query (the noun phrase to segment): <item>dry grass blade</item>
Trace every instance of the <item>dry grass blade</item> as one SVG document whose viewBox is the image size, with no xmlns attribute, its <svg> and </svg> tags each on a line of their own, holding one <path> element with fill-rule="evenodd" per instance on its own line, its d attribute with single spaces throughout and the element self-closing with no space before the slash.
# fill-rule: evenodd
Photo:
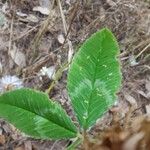
<svg viewBox="0 0 150 150">
<path fill-rule="evenodd" d="M 40 41 L 42 37 L 47 30 L 48 26 L 49 26 L 50 22 L 53 23 L 54 23 L 55 18 L 56 20 L 55 10 L 51 10 L 51 12 L 47 18 L 43 23 L 43 24 L 40 28 L 37 34 L 36 34 L 32 44 L 34 45 L 32 46 L 33 52 L 33 61 L 38 55 L 38 47 L 40 43 Z"/>
<path fill-rule="evenodd" d="M 149 50 L 150 51 L 150 43 L 145 47 L 143 47 L 145 48 L 141 50 L 139 54 L 136 55 L 136 59 L 137 58 L 142 55 L 142 52 L 143 54 L 146 50 Z M 149 49 L 148 49 L 148 48 L 149 48 Z"/>
<path fill-rule="evenodd" d="M 62 18 L 63 26 L 65 34 L 66 36 L 68 34 L 67 31 L 68 31 L 68 27 L 66 21 L 65 16 L 63 12 L 62 6 L 60 0 L 57 0 L 58 5 L 60 10 L 61 18 Z M 72 59 L 73 55 L 73 51 L 74 53 L 73 48 L 71 41 L 67 38 L 68 46 L 69 46 L 68 57 L 68 63 L 70 63 Z M 68 35 L 68 36 L 69 36 L 70 35 Z"/>
<path fill-rule="evenodd" d="M 150 70 L 150 25 L 150 17 L 149 0 L 81 0 L 36 0 L 32 1 L 28 0 L 0 0 L 0 10 L 5 18 L 5 23 L 0 25 L 0 77 L 7 75 L 15 75 L 19 77 L 23 80 L 25 87 L 33 88 L 47 92 L 52 99 L 58 100 L 69 115 L 75 120 L 69 100 L 66 87 L 67 77 L 67 69 L 71 60 L 73 51 L 75 53 L 75 47 L 79 47 L 82 42 L 94 32 L 106 26 L 113 31 L 118 40 L 121 52 L 119 58 L 121 58 L 123 81 L 122 88 L 118 95 L 119 100 L 116 106 L 110 109 L 109 113 L 105 114 L 103 118 L 97 122 L 96 126 L 89 131 L 84 143 L 84 147 L 79 146 L 78 149 L 103 150 L 149 150 L 150 148 L 150 100 L 150 80 L 149 76 Z M 0 150 L 7 149 L 21 150 L 30 149 L 40 150 L 53 149 L 65 149 L 72 141 L 46 141 L 36 140 L 21 136 L 16 129 L 11 130 L 6 122 L 0 119 Z M 55 66 L 54 78 L 50 78 L 45 75 L 41 75 L 41 68 L 48 67 Z M 45 6 L 49 12 L 45 15 L 38 11 L 33 11 L 36 6 L 44 6 L 42 2 L 47 3 Z M 16 51 L 13 52 L 13 45 L 16 45 Z M 59 39 L 58 35 L 64 36 Z M 51 7 L 48 3 L 51 2 Z M 27 63 L 22 63 L 22 61 Z"/>
</svg>

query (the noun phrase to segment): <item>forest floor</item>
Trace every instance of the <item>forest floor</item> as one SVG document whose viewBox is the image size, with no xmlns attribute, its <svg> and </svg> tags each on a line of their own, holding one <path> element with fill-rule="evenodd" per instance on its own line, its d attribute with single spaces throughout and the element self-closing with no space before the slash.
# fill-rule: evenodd
<svg viewBox="0 0 150 150">
<path fill-rule="evenodd" d="M 122 81 L 122 86 L 118 95 L 118 104 L 100 120 L 92 130 L 90 134 L 103 132 L 104 128 L 110 127 L 112 122 L 114 119 L 113 112 L 119 114 L 119 118 L 126 116 L 126 123 L 120 122 L 128 126 L 135 116 L 143 116 L 150 114 L 150 0 L 136 0 L 66 0 L 62 1 L 58 0 L 36 0 L 32 1 L 28 0 L 0 0 L 0 76 L 1 78 L 7 75 L 14 75 L 20 78 L 23 82 L 25 87 L 33 88 L 44 91 L 48 91 L 51 98 L 57 100 L 65 109 L 70 115 L 73 115 L 67 93 L 66 87 L 67 69 L 65 69 L 60 73 L 60 77 L 57 82 L 54 83 L 52 75 L 43 75 L 41 71 L 43 67 L 49 68 L 52 73 L 59 71 L 68 60 L 72 58 L 72 52 L 75 53 L 83 42 L 93 33 L 104 27 L 108 27 L 114 34 L 117 38 L 120 48 L 120 59 L 122 67 L 123 80 Z M 0 122 L 0 150 L 59 150 L 64 149 L 70 142 L 69 140 L 53 141 L 34 140 L 23 135 L 12 126 L 1 119 Z M 115 147 L 109 149 L 118 150 L 121 148 Z M 136 123 L 142 122 L 144 120 L 140 118 Z M 133 139 L 137 146 L 138 140 Z M 150 128 L 147 132 L 150 134 Z"/>
</svg>

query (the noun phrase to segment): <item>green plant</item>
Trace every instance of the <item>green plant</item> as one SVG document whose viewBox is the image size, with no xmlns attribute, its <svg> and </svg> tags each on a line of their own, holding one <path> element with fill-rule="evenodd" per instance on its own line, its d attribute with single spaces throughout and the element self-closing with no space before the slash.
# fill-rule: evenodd
<svg viewBox="0 0 150 150">
<path fill-rule="evenodd" d="M 97 32 L 90 37 L 81 47 L 75 56 L 70 67 L 68 78 L 67 86 L 73 109 L 79 122 L 79 127 L 78 129 L 63 109 L 58 103 L 51 101 L 45 93 L 25 88 L 11 91 L 5 93 L 0 96 L 0 117 L 4 118 L 8 121 L 13 124 L 19 129 L 28 135 L 32 137 L 44 139 L 62 139 L 77 138 L 77 139 L 70 148 L 70 149 L 76 146 L 81 143 L 84 137 L 83 134 L 87 133 L 88 131 L 95 123 L 114 103 L 116 99 L 116 95 L 115 94 L 119 88 L 121 84 L 121 79 L 120 66 L 119 62 L 116 57 L 119 53 L 119 48 L 115 38 L 109 30 L 105 28 Z"/>
</svg>

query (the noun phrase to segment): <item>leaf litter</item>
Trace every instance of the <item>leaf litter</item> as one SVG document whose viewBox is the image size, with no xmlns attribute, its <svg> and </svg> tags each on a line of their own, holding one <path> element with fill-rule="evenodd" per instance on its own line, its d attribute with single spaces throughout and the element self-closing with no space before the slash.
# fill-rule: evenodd
<svg viewBox="0 0 150 150">
<path fill-rule="evenodd" d="M 11 3 L 3 1 L 0 4 L 0 9 L 6 22 L 1 22 L 2 26 L 0 26 L 0 62 L 1 66 L 0 72 L 0 76 L 3 77 L 8 74 L 15 75 L 24 81 L 24 85 L 31 88 L 36 88 L 44 91 L 49 88 L 49 87 L 52 82 L 53 69 L 48 72 L 51 77 L 50 79 L 47 75 L 41 78 L 37 75 L 43 67 L 48 68 L 55 65 L 55 72 L 62 66 L 63 62 L 67 61 L 68 55 L 68 44 L 65 39 L 68 38 L 71 42 L 75 51 L 86 38 L 96 31 L 103 27 L 109 27 L 115 34 L 120 44 L 121 52 L 120 58 L 121 60 L 123 76 L 123 84 L 118 96 L 118 102 L 102 119 L 98 121 L 96 125 L 89 133 L 89 139 L 84 144 L 91 149 L 113 150 L 128 150 L 132 149 L 139 150 L 139 149 L 146 150 L 150 147 L 149 115 L 150 109 L 149 104 L 150 94 L 150 65 L 150 55 L 148 46 L 150 38 L 150 30 L 149 26 L 150 22 L 149 17 L 150 12 L 149 7 L 149 2 L 129 0 L 122 0 L 118 1 L 114 0 L 102 1 L 95 0 L 81 2 L 79 3 L 78 7 L 75 7 L 76 1 L 62 1 L 63 16 L 64 14 L 68 28 L 69 38 L 64 32 L 61 16 L 57 4 L 47 0 L 37 1 L 39 0 L 32 1 L 26 0 L 20 1 L 16 0 Z M 50 141 L 35 140 L 20 134 L 18 130 L 1 119 L 0 124 L 0 149 L 28 150 L 33 149 L 37 150 L 56 149 L 63 149 L 71 142 L 67 141 L 60 141 L 56 142 Z M 75 121 L 66 90 L 66 81 L 67 71 L 65 70 L 62 74 L 60 79 L 55 85 L 50 94 L 52 98 L 57 99 L 71 116 Z M 55 10 L 57 17 L 54 16 L 40 38 L 39 46 L 36 50 L 37 52 L 37 57 L 33 59 L 33 48 L 32 50 L 33 40 L 47 18 L 47 16 L 51 10 L 50 7 Z M 11 51 L 8 53 L 10 32 L 12 35 L 12 41 Z M 13 14 L 14 16 L 13 31 L 10 30 L 11 22 Z M 39 11 L 32 11 L 38 6 L 44 13 Z M 47 8 L 46 12 L 43 8 Z M 94 141 L 90 139 L 94 137 Z M 82 150 L 82 146 L 78 148 Z"/>
</svg>

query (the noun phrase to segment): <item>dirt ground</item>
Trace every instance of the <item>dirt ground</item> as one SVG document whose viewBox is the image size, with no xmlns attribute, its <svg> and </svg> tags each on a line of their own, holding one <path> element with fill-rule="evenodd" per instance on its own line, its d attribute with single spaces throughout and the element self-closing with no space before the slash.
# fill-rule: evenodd
<svg viewBox="0 0 150 150">
<path fill-rule="evenodd" d="M 87 38 L 93 33 L 104 27 L 110 28 L 117 38 L 120 46 L 120 57 L 123 77 L 121 90 L 118 94 L 118 100 L 117 109 L 121 110 L 121 115 L 129 112 L 130 108 L 134 105 L 134 116 L 149 114 L 150 112 L 150 30 L 150 0 L 66 0 L 36 0 L 32 1 L 28 0 L 0 0 L 0 77 L 4 77 L 6 75 L 15 75 L 24 81 L 24 86 L 40 90 L 49 92 L 50 97 L 58 101 L 73 118 L 72 111 L 66 89 L 67 69 L 61 69 L 73 55 L 84 41 Z M 49 141 L 35 140 L 27 137 L 21 134 L 12 126 L 1 119 L 0 122 L 0 150 L 60 150 L 65 148 L 70 142 L 69 140 L 59 141 Z M 90 133 L 99 132 L 110 126 L 113 117 L 109 111 L 97 124 Z M 54 73 L 60 71 L 60 74 L 57 82 L 54 82 L 52 76 L 42 75 L 40 74 L 42 67 L 53 68 Z"/>
</svg>

